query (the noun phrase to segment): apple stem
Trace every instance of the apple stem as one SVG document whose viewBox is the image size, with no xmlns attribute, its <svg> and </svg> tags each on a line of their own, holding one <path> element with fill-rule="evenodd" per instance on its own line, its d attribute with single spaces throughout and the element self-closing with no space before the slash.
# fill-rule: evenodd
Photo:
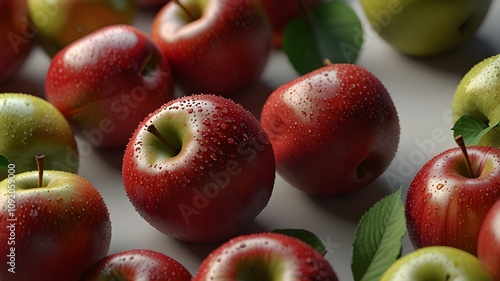
<svg viewBox="0 0 500 281">
<path fill-rule="evenodd" d="M 323 64 L 324 66 L 328 66 L 333 64 L 330 59 L 326 58 L 323 59 Z"/>
<path fill-rule="evenodd" d="M 476 176 L 472 167 L 472 166 L 469 155 L 468 154 L 464 140 L 462 135 L 459 135 L 455 137 L 455 142 L 457 143 L 461 150 L 465 159 L 467 168 L 469 175 L 471 178 L 475 178 Z"/>
<path fill-rule="evenodd" d="M 38 173 L 38 187 L 42 187 L 43 185 L 43 176 L 45 164 L 45 155 L 37 155 L 36 154 L 35 159 L 37 165 Z"/>
<path fill-rule="evenodd" d="M 147 127 L 147 131 L 150 133 L 151 133 L 161 141 L 170 151 L 176 155 L 181 152 L 180 151 L 179 149 L 178 149 L 173 145 L 164 137 L 160 133 L 154 125 L 155 124 L 152 124 Z"/>
<path fill-rule="evenodd" d="M 188 16 L 192 21 L 194 21 L 198 18 L 194 17 L 194 16 L 184 5 L 180 3 L 180 0 L 174 0 L 174 1 Z"/>
</svg>

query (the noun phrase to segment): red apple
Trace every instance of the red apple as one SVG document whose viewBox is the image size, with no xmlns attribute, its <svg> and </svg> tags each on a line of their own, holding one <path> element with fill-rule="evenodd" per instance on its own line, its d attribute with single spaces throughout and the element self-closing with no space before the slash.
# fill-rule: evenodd
<svg viewBox="0 0 500 281">
<path fill-rule="evenodd" d="M 272 193 L 275 176 L 275 162 L 271 143 L 257 119 L 243 107 L 229 99 L 214 95 L 201 94 L 181 97 L 166 104 L 153 113 L 140 124 L 127 146 L 123 161 L 123 180 L 125 189 L 129 198 L 141 216 L 161 232 L 181 240 L 195 243 L 221 241 L 233 236 L 252 221 L 265 207 Z"/>
<path fill-rule="evenodd" d="M 307 12 L 301 9 L 310 9 L 324 0 L 260 0 L 266 11 L 273 31 L 274 42 L 274 46 L 280 48 L 282 44 L 282 34 L 287 24 L 293 19 L 303 15 Z"/>
<path fill-rule="evenodd" d="M 98 260 L 107 255 L 111 240 L 111 222 L 105 202 L 98 191 L 86 180 L 78 175 L 66 172 L 51 170 L 43 171 L 43 166 L 39 166 L 40 172 L 34 171 L 17 174 L 15 164 L 9 164 L 9 177 L 0 183 L 0 238 L 2 242 L 0 246 L 0 280 L 19 281 L 31 280 L 44 281 L 59 281 L 76 280 L 83 272 L 87 268 Z"/>
<path fill-rule="evenodd" d="M 297 78 L 281 86 L 272 93 L 265 103 L 261 115 L 261 123 L 271 139 L 275 153 L 278 173 L 293 186 L 309 194 L 330 196 L 346 193 L 366 186 L 382 174 L 394 158 L 399 142 L 400 126 L 396 109 L 388 92 L 379 79 L 362 67 L 350 64 L 330 64 Z"/>
<path fill-rule="evenodd" d="M 493 280 L 500 280 L 500 209 L 500 200 L 497 200 L 488 211 L 483 221 L 478 235 L 477 254 L 478 257 L 488 271 L 493 276 Z"/>
<path fill-rule="evenodd" d="M 134 27 L 125 25 L 113 25 L 99 30 L 76 41 L 65 48 L 55 55 L 49 67 L 45 82 L 46 98 L 59 109 L 81 135 L 97 147 L 120 148 L 125 146 L 138 124 L 150 113 L 174 97 L 173 79 L 168 62 L 158 47 L 147 34 Z"/>
<path fill-rule="evenodd" d="M 180 263 L 174 259 L 166 255 L 156 251 L 147 249 L 135 249 L 131 250 L 127 250 L 106 256 L 89 267 L 77 281 L 121 280 L 158 280 L 181 281 L 189 281 L 193 278 L 188 270 Z"/>
<path fill-rule="evenodd" d="M 151 33 L 154 40 L 158 43 L 171 64 L 176 81 L 188 94 L 195 93 L 211 93 L 226 96 L 230 96 L 251 85 L 259 79 L 268 60 L 272 46 L 272 32 L 264 11 L 259 0 L 189 0 L 182 2 L 182 6 L 173 1 L 165 5 L 156 16 L 153 22 Z"/>
<path fill-rule="evenodd" d="M 315 280 L 334 281 L 338 280 L 335 272 L 327 260 L 315 249 L 301 240 L 287 235 L 275 233 L 258 233 L 238 236 L 221 245 L 204 259 L 192 281 L 199 281 L 222 280 L 229 281 L 246 280 L 250 281 L 269 280 L 304 281 Z"/>
<path fill-rule="evenodd" d="M 415 248 L 420 248 L 426 246 L 449 246 L 461 249 L 475 255 L 477 252 L 478 236 L 481 225 L 488 211 L 500 196 L 500 149 L 483 146 L 468 146 L 465 155 L 459 147 L 452 148 L 442 152 L 423 165 L 412 181 L 408 190 L 405 205 L 405 209 L 409 238 Z M 470 159 L 470 167 L 467 163 L 466 159 Z"/>
<path fill-rule="evenodd" d="M 27 1 L 11 0 L 0 0 L 0 38 L 3 38 L 0 41 L 0 83 L 5 81 L 14 75 L 22 65 L 31 51 L 36 33 L 28 17 Z"/>
</svg>

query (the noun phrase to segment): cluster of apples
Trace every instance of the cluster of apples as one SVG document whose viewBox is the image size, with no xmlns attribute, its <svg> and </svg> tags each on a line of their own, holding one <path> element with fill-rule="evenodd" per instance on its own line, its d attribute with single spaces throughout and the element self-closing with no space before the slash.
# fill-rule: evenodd
<svg viewBox="0 0 500 281">
<path fill-rule="evenodd" d="M 273 46 L 280 45 L 280 33 L 286 22 L 301 11 L 297 2 L 282 13 L 270 12 L 287 5 L 278 1 L 253 1 L 233 0 L 168 2 L 160 9 L 154 19 L 150 35 L 128 23 L 132 13 L 127 0 L 116 6 L 117 1 L 102 1 L 102 10 L 93 8 L 89 1 L 27 1 L 24 20 L 31 14 L 29 27 L 35 29 L 42 47 L 52 59 L 45 80 L 45 99 L 21 93 L 4 93 L 0 97 L 0 152 L 8 162 L 1 174 L 0 195 L 0 226 L 10 231 L 0 233 L 1 244 L 0 279 L 25 280 L 38 275 L 40 280 L 77 280 L 97 280 L 106 276 L 151 274 L 152 278 L 167 274 L 178 280 L 255 279 L 277 276 L 284 280 L 337 280 L 334 269 L 316 249 L 298 239 L 283 234 L 263 233 L 234 237 L 265 208 L 271 196 L 277 171 L 296 187 L 309 194 L 333 196 L 362 188 L 376 179 L 388 167 L 398 148 L 400 126 L 396 109 L 387 90 L 373 74 L 360 66 L 327 63 L 324 67 L 287 83 L 272 93 L 262 109 L 261 121 L 230 98 L 260 77 Z M 111 223 L 106 204 L 94 186 L 78 175 L 78 143 L 77 136 L 99 149 L 123 149 L 123 184 L 131 203 L 142 217 L 158 230 L 179 240 L 193 243 L 226 242 L 206 259 L 194 277 L 178 262 L 157 252 L 137 249 L 107 256 L 111 239 Z M 97 14 L 111 11 L 116 14 L 117 23 L 95 21 L 94 26 L 73 26 L 90 9 Z M 333 174 L 326 168 L 336 162 L 345 162 L 343 169 Z M 176 96 L 175 85 L 179 86 L 186 95 Z M 77 39 L 65 29 L 81 31 Z M 55 22 L 53 28 L 47 28 L 47 16 Z M 63 9 L 71 14 L 55 20 Z M 25 24 L 18 35 L 28 30 Z"/>
<path fill-rule="evenodd" d="M 97 280 L 101 278 L 159 278 L 167 275 L 178 280 L 270 280 L 272 276 L 282 280 L 337 280 L 334 270 L 317 250 L 296 238 L 276 233 L 261 233 L 237 236 L 265 207 L 272 195 L 276 172 L 292 185 L 310 195 L 333 196 L 357 190 L 371 183 L 383 173 L 394 158 L 399 144 L 400 126 L 396 109 L 388 92 L 376 76 L 360 66 L 325 62 L 325 66 L 284 84 L 271 93 L 263 106 L 260 120 L 230 98 L 259 79 L 273 46 L 280 46 L 280 36 L 286 23 L 300 12 L 300 3 L 315 5 L 321 1 L 274 1 L 270 0 L 170 1 L 138 0 L 141 6 L 160 6 L 149 35 L 132 25 L 135 1 L 103 1 L 98 5 L 83 0 L 43 1 L 0 1 L 10 12 L 14 23 L 8 31 L 8 44 L 2 81 L 14 75 L 32 46 L 35 35 L 52 60 L 45 81 L 45 99 L 23 94 L 1 94 L 0 99 L 0 153 L 10 161 L 0 172 L 0 227 L 7 230 L 0 233 L 0 268 L 0 280 L 31 280 L 34 274 L 41 280 Z M 446 151 L 429 161 L 416 176 L 409 189 L 405 207 L 410 237 L 416 248 L 423 248 L 396 262 L 382 280 L 404 280 L 409 268 L 422 265 L 413 257 L 421 255 L 441 273 L 454 266 L 454 275 L 471 274 L 481 281 L 499 275 L 497 262 L 500 258 L 490 249 L 497 247 L 495 222 L 500 205 L 496 203 L 499 193 L 499 149 L 484 145 Z M 193 277 L 181 263 L 153 250 L 136 249 L 107 256 L 111 239 L 111 223 L 106 204 L 96 189 L 78 174 L 78 145 L 75 133 L 99 149 L 123 149 L 123 185 L 132 204 L 140 215 L 162 233 L 190 243 L 225 242 L 205 259 Z M 88 26 L 80 25 L 89 12 L 113 21 L 94 21 Z M 458 92 L 454 115 L 462 116 L 460 104 L 471 94 Z M 478 107 L 476 117 L 495 116 L 494 109 Z M 497 69 L 495 60 L 485 63 L 488 74 Z M 469 90 L 467 83 L 477 83 L 477 79 L 467 78 L 459 89 Z M 497 130 L 492 129 L 485 137 L 498 142 Z M 331 165 L 343 162 L 342 168 L 332 170 Z M 186 95 L 176 96 L 176 84 Z M 446 256 L 463 257 L 460 263 Z M 484 12 L 488 5 L 482 4 L 479 9 Z M 49 17 L 53 26 L 47 29 Z"/>
</svg>

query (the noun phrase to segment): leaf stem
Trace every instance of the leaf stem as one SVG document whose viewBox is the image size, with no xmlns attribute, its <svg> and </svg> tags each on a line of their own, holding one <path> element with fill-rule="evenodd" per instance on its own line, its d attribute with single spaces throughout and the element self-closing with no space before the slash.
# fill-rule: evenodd
<svg viewBox="0 0 500 281">
<path fill-rule="evenodd" d="M 469 155 L 468 154 L 464 140 L 462 135 L 458 135 L 455 137 L 455 141 L 460 148 L 464 157 L 466 164 L 468 173 L 470 178 L 476 178 L 476 176 L 472 167 L 472 166 Z"/>
<path fill-rule="evenodd" d="M 37 165 L 38 173 L 38 188 L 43 187 L 43 176 L 46 159 L 45 160 L 45 155 L 37 155 L 36 154 L 35 159 Z"/>
<path fill-rule="evenodd" d="M 178 149 L 162 135 L 161 134 L 154 125 L 155 124 L 152 124 L 147 127 L 147 131 L 152 134 L 160 140 L 174 155 L 176 155 L 180 153 L 180 150 Z"/>
</svg>

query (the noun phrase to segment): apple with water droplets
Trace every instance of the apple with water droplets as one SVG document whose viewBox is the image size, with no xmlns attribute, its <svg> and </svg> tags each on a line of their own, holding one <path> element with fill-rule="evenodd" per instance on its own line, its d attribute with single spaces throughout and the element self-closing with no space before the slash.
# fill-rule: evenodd
<svg viewBox="0 0 500 281">
<path fill-rule="evenodd" d="M 37 96 L 21 93 L 1 93 L 0 98 L 0 154 L 5 155 L 16 168 L 16 173 L 20 173 L 30 171 L 37 170 L 36 162 L 33 160 L 36 155 L 41 154 L 46 155 L 46 169 L 60 170 L 75 173 L 79 170 L 79 156 L 77 144 L 71 127 L 69 123 L 57 108 L 45 100 Z M 8 175 L 8 170 L 0 168 L 0 180 L 5 179 Z"/>
<path fill-rule="evenodd" d="M 79 134 L 93 145 L 100 148 L 124 148 L 138 124 L 150 113 L 174 97 L 174 84 L 169 63 L 154 41 L 147 34 L 132 26 L 122 25 L 113 25 L 98 30 L 72 43 L 56 54 L 52 60 L 45 81 L 46 99 L 57 107 L 68 120 Z"/>
<path fill-rule="evenodd" d="M 438 154 L 422 166 L 413 179 L 409 187 L 405 203 L 405 213 L 409 237 L 414 247 L 419 248 L 427 246 L 450 246 L 461 249 L 475 255 L 477 254 L 478 237 L 481 226 L 488 211 L 500 197 L 500 148 L 496 148 L 484 146 L 466 146 L 459 142 L 459 146 L 448 149 Z"/>
<path fill-rule="evenodd" d="M 118 280 L 157 280 L 180 281 L 191 281 L 192 276 L 188 270 L 180 263 L 171 257 L 157 251 L 148 249 L 134 249 L 130 250 L 126 250 L 109 255 L 103 258 L 95 263 L 85 271 L 78 281 L 95 281 Z"/>
<path fill-rule="evenodd" d="M 262 232 L 237 236 L 221 245 L 207 256 L 203 261 L 192 281 L 200 281 L 221 280 L 232 281 L 245 280 L 249 281 L 272 280 L 302 281 L 313 280 L 334 281 L 338 280 L 335 272 L 327 260 L 316 249 L 297 238 L 283 234 L 268 232 Z"/>
<path fill-rule="evenodd" d="M 263 107 L 261 115 L 261 122 L 271 141 L 275 152 L 278 173 L 293 186 L 309 194 L 331 196 L 347 193 L 365 187 L 381 175 L 393 160 L 399 144 L 400 126 L 396 108 L 387 90 L 379 79 L 365 68 L 351 64 L 335 64 L 327 63 L 325 66 L 295 79 L 277 88 L 268 98 Z"/>
<path fill-rule="evenodd" d="M 77 174 L 62 171 L 44 170 L 44 156 L 37 156 L 36 160 L 38 164 L 39 170 L 16 174 L 14 166 L 10 166 L 9 177 L 0 183 L 0 238 L 3 242 L 0 246 L 0 280 L 19 281 L 31 280 L 46 281 L 60 281 L 75 280 L 92 264 L 107 255 L 111 240 L 111 223 L 107 207 L 98 190 L 89 182 Z"/>
<path fill-rule="evenodd" d="M 271 196 L 275 178 L 275 162 L 272 146 L 267 135 L 256 118 L 245 108 L 229 99 L 221 96 L 208 94 L 196 94 L 178 98 L 166 104 L 151 114 L 139 125 L 127 146 L 123 160 L 122 172 L 124 187 L 130 200 L 140 215 L 153 226 L 163 233 L 183 241 L 198 243 L 222 241 L 235 235 L 250 223 L 266 206 Z"/>
<path fill-rule="evenodd" d="M 500 200 L 497 200 L 488 211 L 480 228 L 478 236 L 478 243 L 477 256 L 491 275 L 493 276 L 493 280 L 500 280 L 500 206 Z"/>
<path fill-rule="evenodd" d="M 196 93 L 209 93 L 227 96 L 232 96 L 257 82 L 265 67 L 272 49 L 272 31 L 265 12 L 259 0 L 186 0 L 184 1 L 171 1 L 162 8 L 155 16 L 151 30 L 152 37 L 158 43 L 171 64 L 176 83 L 180 85 L 187 94 Z"/>
</svg>

